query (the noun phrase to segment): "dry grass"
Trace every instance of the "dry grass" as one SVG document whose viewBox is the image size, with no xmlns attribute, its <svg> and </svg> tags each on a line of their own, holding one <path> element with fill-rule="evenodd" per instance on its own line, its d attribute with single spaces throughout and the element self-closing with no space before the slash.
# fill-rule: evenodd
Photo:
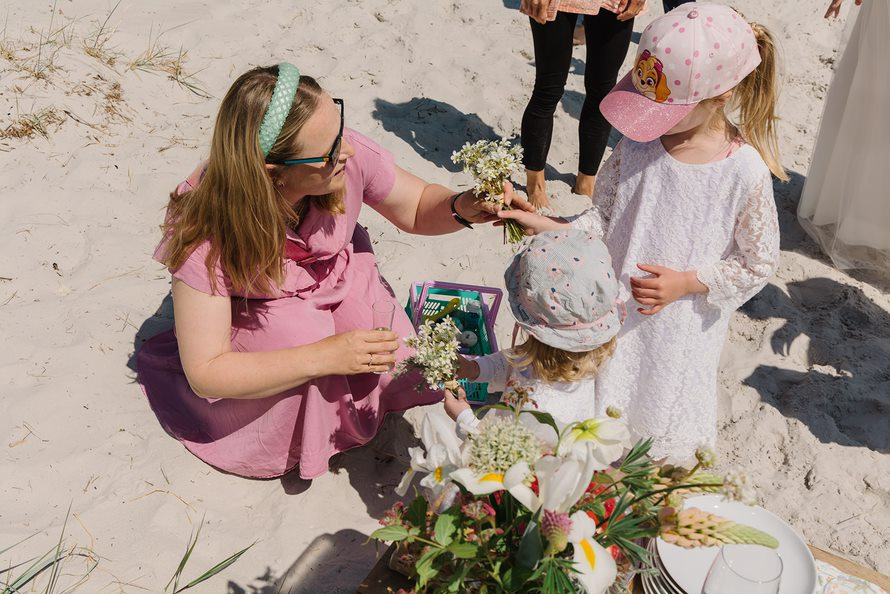
<svg viewBox="0 0 890 594">
<path fill-rule="evenodd" d="M 48 139 L 50 128 L 57 129 L 62 123 L 64 119 L 54 107 L 49 107 L 30 113 L 18 115 L 9 126 L 0 131 L 0 139 L 12 139 L 33 138 L 36 134 Z"/>
<path fill-rule="evenodd" d="M 118 1 L 105 17 L 104 21 L 98 23 L 94 31 L 88 37 L 83 40 L 83 48 L 85 53 L 112 68 L 121 54 L 108 46 L 109 42 L 116 29 L 109 27 L 109 21 L 119 6 L 121 0 Z"/>
<path fill-rule="evenodd" d="M 150 31 L 148 48 L 128 65 L 128 70 L 138 70 L 166 74 L 168 78 L 198 96 L 204 98 L 211 98 L 210 94 L 202 88 L 195 77 L 196 73 L 191 73 L 186 70 L 185 65 L 188 54 L 182 47 L 177 51 L 161 43 L 162 31 L 153 37 Z"/>
<path fill-rule="evenodd" d="M 110 118 L 128 121 L 132 119 L 123 113 L 122 108 L 125 105 L 121 86 L 119 82 L 113 82 L 109 89 L 104 95 L 104 111 Z"/>
<path fill-rule="evenodd" d="M 9 41 L 7 32 L 8 22 L 8 12 L 7 14 L 2 33 L 2 38 L 0 38 L 0 58 L 1 58 L 10 62 L 15 62 L 17 58 L 14 47 Z"/>
<path fill-rule="evenodd" d="M 50 72 L 56 71 L 56 58 L 59 51 L 64 47 L 70 47 L 74 34 L 74 20 L 68 20 L 64 25 L 58 25 L 56 17 L 64 15 L 57 8 L 57 2 L 54 2 L 51 12 L 49 25 L 46 30 L 37 30 L 32 27 L 31 31 L 38 36 L 35 59 L 25 60 L 21 65 L 21 69 L 37 79 L 46 80 Z"/>
</svg>

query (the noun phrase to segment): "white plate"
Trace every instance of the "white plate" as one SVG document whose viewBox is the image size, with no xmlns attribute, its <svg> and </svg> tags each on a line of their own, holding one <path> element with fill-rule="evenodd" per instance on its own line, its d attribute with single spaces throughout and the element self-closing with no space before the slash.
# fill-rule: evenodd
<svg viewBox="0 0 890 594">
<path fill-rule="evenodd" d="M 759 506 L 748 506 L 738 502 L 725 501 L 718 495 L 704 495 L 688 499 L 683 507 L 694 507 L 767 532 L 780 542 L 778 551 L 783 563 L 783 571 L 779 594 L 812 594 L 816 581 L 815 562 L 806 544 L 793 528 L 772 513 Z M 719 547 L 706 547 L 695 549 L 684 549 L 657 538 L 656 547 L 662 564 L 673 580 L 687 593 L 697 594 L 701 591 L 710 566 L 719 551 Z"/>
<path fill-rule="evenodd" d="M 656 540 L 651 540 L 648 548 L 654 565 L 661 573 L 660 577 L 663 584 L 663 589 L 670 594 L 686 594 L 672 578 L 665 568 L 656 548 Z"/>
</svg>

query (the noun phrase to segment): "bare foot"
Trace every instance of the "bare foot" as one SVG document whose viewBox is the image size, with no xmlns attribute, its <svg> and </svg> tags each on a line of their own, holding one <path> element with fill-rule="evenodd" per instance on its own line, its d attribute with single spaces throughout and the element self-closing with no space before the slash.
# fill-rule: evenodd
<svg viewBox="0 0 890 594">
<path fill-rule="evenodd" d="M 530 203 L 536 208 L 548 208 L 550 204 L 546 191 L 546 186 L 543 171 L 526 170 L 526 191 Z"/>
<path fill-rule="evenodd" d="M 587 196 L 592 199 L 594 192 L 596 177 L 584 174 L 579 172 L 576 178 L 576 182 L 573 188 L 573 193 Z"/>
</svg>

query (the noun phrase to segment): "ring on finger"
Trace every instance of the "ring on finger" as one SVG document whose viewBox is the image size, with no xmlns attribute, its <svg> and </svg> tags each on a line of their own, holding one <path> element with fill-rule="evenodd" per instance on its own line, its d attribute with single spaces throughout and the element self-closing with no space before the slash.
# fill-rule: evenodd
<svg viewBox="0 0 890 594">
<path fill-rule="evenodd" d="M 369 360 L 367 364 L 370 368 L 371 367 L 375 364 L 373 363 L 374 359 L 374 355 L 375 354 L 371 353 L 369 355 Z"/>
</svg>

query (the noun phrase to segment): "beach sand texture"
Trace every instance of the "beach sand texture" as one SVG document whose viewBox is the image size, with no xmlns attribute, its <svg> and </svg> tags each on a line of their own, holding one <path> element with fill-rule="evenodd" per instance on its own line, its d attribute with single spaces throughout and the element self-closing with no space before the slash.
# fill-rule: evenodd
<svg viewBox="0 0 890 594">
<path fill-rule="evenodd" d="M 352 592 L 383 549 L 365 542 L 394 496 L 422 409 L 389 419 L 384 431 L 370 446 L 335 457 L 332 472 L 310 483 L 292 477 L 256 482 L 220 473 L 195 459 L 161 429 L 133 375 L 133 352 L 145 339 L 173 324 L 168 273 L 151 259 L 168 193 L 207 153 L 216 106 L 233 79 L 251 66 L 290 60 L 344 100 L 347 123 L 392 150 L 399 165 L 430 181 L 466 188 L 470 180 L 450 162 L 450 153 L 468 140 L 516 135 L 533 80 L 531 35 L 515 0 L 438 2 L 363 0 L 227 3 L 190 0 L 143 3 L 82 0 L 52 3 L 8 3 L 0 47 L 0 218 L 5 231 L 0 238 L 0 386 L 0 477 L 0 550 L 36 532 L 36 536 L 0 556 L 4 567 L 43 553 L 57 542 L 70 504 L 65 543 L 90 549 L 98 562 L 80 592 L 160 592 L 177 567 L 191 532 L 206 519 L 183 581 L 257 540 L 233 567 L 192 590 L 202 592 Z M 735 316 L 720 370 L 720 467 L 739 465 L 751 473 L 762 504 L 792 523 L 810 542 L 890 574 L 890 300 L 887 279 L 837 272 L 799 227 L 794 216 L 844 23 L 823 21 L 824 2 L 735 2 L 741 13 L 772 28 L 782 45 L 786 80 L 780 108 L 781 147 L 793 180 L 776 184 L 783 248 L 780 270 L 768 286 Z M 382 270 L 400 296 L 414 280 L 436 279 L 499 286 L 510 251 L 496 230 L 478 228 L 439 238 L 406 236 L 367 208 L 362 220 L 373 237 Z M 554 209 L 565 214 L 581 211 L 586 200 L 570 194 L 577 150 L 577 119 L 583 98 L 584 48 L 579 48 L 556 121 L 548 169 Z M 90 567 L 90 557 L 75 557 L 65 564 L 69 584 Z M 508 345 L 513 322 L 505 306 L 496 329 L 501 342 Z M 647 15 L 637 19 L 637 32 L 662 11 L 654 2 Z"/>
</svg>

